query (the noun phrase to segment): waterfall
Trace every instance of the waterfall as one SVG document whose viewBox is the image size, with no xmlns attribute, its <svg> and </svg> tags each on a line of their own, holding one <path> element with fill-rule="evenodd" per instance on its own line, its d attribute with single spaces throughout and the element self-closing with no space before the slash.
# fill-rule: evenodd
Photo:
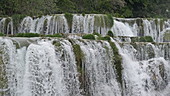
<svg viewBox="0 0 170 96">
<path fill-rule="evenodd" d="M 32 17 L 28 16 L 22 19 L 18 26 L 14 25 L 16 21 L 9 17 L 4 18 L 0 18 L 0 31 L 8 36 L 20 33 L 36 33 L 44 35 L 50 34 L 63 33 L 68 36 L 62 38 L 54 37 L 36 37 L 32 38 L 18 37 L 0 37 L 0 96 L 169 96 L 170 92 L 170 44 L 169 40 L 170 24 L 170 19 L 134 18 L 120 18 L 110 17 L 109 15 L 97 14 L 71 14 L 69 18 L 63 14 L 57 14 L 53 15 L 48 15 L 40 17 Z M 98 33 L 105 36 L 110 29 L 115 36 L 109 38 L 112 40 L 94 40 L 82 39 L 81 34 L 89 34 Z M 151 36 L 155 42 L 134 42 L 132 38 L 141 37 L 142 36 Z"/>
<path fill-rule="evenodd" d="M 116 68 L 115 59 L 116 54 L 109 42 L 105 41 L 94 41 L 88 40 L 68 39 L 29 38 L 0 38 L 0 61 L 1 67 L 0 74 L 1 82 L 0 95 L 5 96 L 60 96 L 115 96 L 168 96 L 169 92 L 170 84 L 169 86 L 170 80 L 170 65 L 169 67 L 170 61 L 169 59 L 170 55 L 170 43 L 154 44 L 148 43 L 144 44 L 140 43 L 133 44 L 129 43 L 118 43 L 114 40 L 112 40 L 115 44 L 118 49 L 122 59 L 121 65 L 123 69 L 121 71 L 121 76 L 118 72 Z M 81 57 L 77 57 L 78 53 L 82 53 Z M 118 79 L 119 75 L 120 75 L 122 79 Z M 122 80 L 121 82 L 118 80 Z"/>
<path fill-rule="evenodd" d="M 99 14 L 84 14 L 86 15 L 78 14 L 72 14 L 71 13 L 70 18 L 66 18 L 65 14 L 57 14 L 49 16 L 50 15 L 48 15 L 40 17 L 32 17 L 28 16 L 24 18 L 23 19 L 19 24 L 19 26 L 14 25 L 19 30 L 14 30 L 13 23 L 13 19 L 12 21 L 10 17 L 0 19 L 0 31 L 3 33 L 7 34 L 26 33 L 37 33 L 45 35 L 49 34 L 64 33 L 76 33 L 80 34 L 85 33 L 85 34 L 98 33 L 102 35 L 106 35 L 109 30 L 113 31 L 114 35 L 117 36 L 127 36 L 131 37 L 142 36 L 151 36 L 155 42 L 165 42 L 169 41 L 169 37 L 165 36 L 170 33 L 169 32 L 170 26 L 170 20 L 168 19 L 163 19 L 155 18 L 157 19 L 151 18 L 135 18 L 129 19 L 110 17 L 109 15 Z"/>
<path fill-rule="evenodd" d="M 159 47 L 151 44 L 145 45 L 144 50 L 143 47 L 141 45 L 137 45 L 140 46 L 140 49 L 136 49 L 130 44 L 123 44 L 122 47 L 116 42 L 113 40 L 112 40 L 116 45 L 119 50 L 119 52 L 121 55 L 123 60 L 122 65 L 124 70 L 122 70 L 123 84 L 124 84 L 123 93 L 124 95 L 122 96 L 168 96 L 169 92 L 169 88 L 170 86 L 169 84 L 170 80 L 169 76 L 170 68 L 170 63 L 169 58 L 167 59 L 166 60 L 164 56 L 159 56 L 161 55 L 156 53 L 159 51 L 161 51 L 162 50 L 158 48 L 157 51 L 155 47 Z M 154 53 L 145 52 L 145 50 L 147 51 L 148 46 L 149 46 L 151 45 L 154 51 L 152 52 Z M 157 56 L 155 55 L 150 58 L 148 54 L 153 54 L 153 53 L 158 55 Z M 145 55 L 143 59 L 142 56 L 138 56 L 140 57 L 139 59 L 137 55 L 143 55 L 141 54 Z M 166 52 L 166 54 L 169 54 L 170 50 L 169 52 Z M 149 51 L 151 51 L 150 48 Z"/>
</svg>

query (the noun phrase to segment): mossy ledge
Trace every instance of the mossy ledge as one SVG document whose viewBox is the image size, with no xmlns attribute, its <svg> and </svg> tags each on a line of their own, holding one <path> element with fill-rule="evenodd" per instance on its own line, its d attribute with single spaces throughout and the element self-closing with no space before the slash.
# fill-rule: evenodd
<svg viewBox="0 0 170 96">
<path fill-rule="evenodd" d="M 114 66 L 116 70 L 117 74 L 116 76 L 118 77 L 116 77 L 118 81 L 121 85 L 122 87 L 122 68 L 123 70 L 122 63 L 122 58 L 118 51 L 117 47 L 116 47 L 115 43 L 114 43 L 110 41 L 111 42 L 109 42 L 111 47 L 113 51 L 114 57 L 113 55 Z"/>
</svg>

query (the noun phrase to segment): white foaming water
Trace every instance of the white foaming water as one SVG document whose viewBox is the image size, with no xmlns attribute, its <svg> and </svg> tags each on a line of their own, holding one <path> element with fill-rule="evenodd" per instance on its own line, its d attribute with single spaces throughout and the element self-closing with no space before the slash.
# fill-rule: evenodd
<svg viewBox="0 0 170 96">
<path fill-rule="evenodd" d="M 43 16 L 40 18 L 38 18 L 34 19 L 28 16 L 29 17 L 25 17 L 21 23 L 19 31 L 19 33 L 32 33 L 47 34 L 63 33 L 68 33 L 69 31 L 67 22 L 65 17 L 63 16 L 65 15 L 60 14 L 62 15 L 47 16 Z"/>
<path fill-rule="evenodd" d="M 75 59 L 70 43 L 66 42 L 61 42 L 62 44 L 61 48 L 56 47 L 56 49 L 51 43 L 51 41 L 39 41 L 38 44 L 30 44 L 28 48 L 24 47 L 17 49 L 15 47 L 10 39 L 3 39 L 1 38 L 0 42 L 2 47 L 0 50 L 3 52 L 2 57 L 2 61 L 5 66 L 6 70 L 5 69 L 6 74 L 5 77 L 2 73 L 0 74 L 1 78 L 5 78 L 6 75 L 7 77 L 7 81 L 9 82 L 4 81 L 3 83 L 7 82 L 6 83 L 7 87 L 0 90 L 6 92 L 1 94 L 3 95 L 1 96 L 80 96 L 79 83 L 77 76 L 77 69 L 75 63 Z M 65 57 L 63 59 L 62 53 Z M 0 71 L 3 72 L 3 70 Z"/>
<path fill-rule="evenodd" d="M 83 65 L 82 65 L 85 72 L 85 78 L 84 76 L 85 82 L 86 80 L 84 87 L 85 85 L 85 96 L 121 96 L 121 90 L 120 85 L 117 81 L 116 79 L 116 75 L 114 67 L 114 65 L 112 65 L 114 61 L 113 62 L 112 56 L 114 55 L 108 42 L 103 42 L 99 43 L 92 41 L 88 41 L 86 42 L 78 42 L 75 44 L 79 44 L 85 56 L 84 58 Z"/>
<path fill-rule="evenodd" d="M 123 72 L 122 76 L 124 85 L 123 92 L 124 96 L 169 96 L 170 92 L 170 91 L 168 88 L 170 87 L 169 82 L 170 84 L 170 77 L 169 79 L 170 73 L 170 62 L 169 60 L 165 60 L 165 58 L 158 56 L 154 57 L 151 59 L 144 58 L 144 60 L 141 60 L 136 57 L 136 54 L 141 50 L 135 49 L 134 49 L 132 45 L 128 44 L 123 45 L 123 47 L 121 48 L 118 43 L 113 40 L 112 40 L 116 45 L 119 50 L 120 55 L 122 56 L 123 62 L 122 64 L 123 68 L 122 72 Z M 145 54 L 144 50 L 139 53 L 144 54 Z M 153 52 L 158 52 L 154 49 L 155 51 Z M 140 48 L 142 48 L 141 46 Z M 147 56 L 146 54 L 145 56 Z"/>
<path fill-rule="evenodd" d="M 114 20 L 114 24 L 112 29 L 116 36 L 136 36 L 133 32 L 131 28 L 130 28 L 128 24 L 125 24 L 121 22 Z"/>
<path fill-rule="evenodd" d="M 113 41 L 117 47 L 122 58 L 122 62 L 121 66 L 123 67 L 122 74 L 122 87 L 119 80 L 118 82 L 117 78 L 117 71 L 115 70 L 115 66 L 113 58 L 115 54 L 114 53 L 108 41 L 103 41 L 82 40 L 72 39 L 58 39 L 46 38 L 48 39 L 34 38 L 30 39 L 26 38 L 23 39 L 19 38 L 0 38 L 0 61 L 1 67 L 0 74 L 0 78 L 4 78 L 1 81 L 0 91 L 0 95 L 5 96 L 123 96 L 168 96 L 170 93 L 169 87 L 170 89 L 170 62 L 169 58 L 170 54 L 170 47 L 169 43 L 156 44 L 146 43 L 136 43 L 136 45 L 132 45 L 129 43 L 121 43 L 120 45 L 112 39 L 112 43 Z M 74 51 L 74 45 L 79 45 L 83 55 L 81 63 L 83 65 L 77 65 L 76 57 Z M 25 39 L 28 44 L 23 45 Z M 78 69 L 78 66 L 81 67 L 81 69 Z"/>
</svg>

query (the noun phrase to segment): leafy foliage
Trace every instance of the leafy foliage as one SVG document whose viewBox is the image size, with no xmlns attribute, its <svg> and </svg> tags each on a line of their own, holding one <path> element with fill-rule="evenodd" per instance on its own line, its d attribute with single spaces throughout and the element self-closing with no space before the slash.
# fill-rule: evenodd
<svg viewBox="0 0 170 96">
<path fill-rule="evenodd" d="M 113 16 L 120 17 L 168 17 L 169 19 L 170 15 L 170 5 L 169 7 L 170 1 L 168 0 L 1 0 L 0 5 L 0 14 L 2 15 L 6 15 L 11 16 L 15 14 L 21 14 L 34 16 L 48 14 L 54 14 L 67 13 L 65 12 L 72 13 L 82 13 L 80 14 L 89 13 L 112 14 Z"/>
</svg>

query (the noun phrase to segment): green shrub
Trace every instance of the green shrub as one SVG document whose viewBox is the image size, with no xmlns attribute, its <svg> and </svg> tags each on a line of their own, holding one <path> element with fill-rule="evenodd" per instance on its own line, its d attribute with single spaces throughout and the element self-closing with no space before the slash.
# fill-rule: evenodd
<svg viewBox="0 0 170 96">
<path fill-rule="evenodd" d="M 108 36 L 113 37 L 114 37 L 114 35 L 112 31 L 110 29 L 107 34 Z"/>
<path fill-rule="evenodd" d="M 0 32 L 0 36 L 4 36 L 4 34 Z"/>
<path fill-rule="evenodd" d="M 85 39 L 95 40 L 95 36 L 92 34 L 85 34 L 87 35 L 83 35 L 82 38 Z"/>
<path fill-rule="evenodd" d="M 18 37 L 39 37 L 41 35 L 37 33 L 19 33 L 13 36 Z"/>
<path fill-rule="evenodd" d="M 59 33 L 52 35 L 46 35 L 46 37 L 63 37 L 63 35 Z"/>
</svg>

